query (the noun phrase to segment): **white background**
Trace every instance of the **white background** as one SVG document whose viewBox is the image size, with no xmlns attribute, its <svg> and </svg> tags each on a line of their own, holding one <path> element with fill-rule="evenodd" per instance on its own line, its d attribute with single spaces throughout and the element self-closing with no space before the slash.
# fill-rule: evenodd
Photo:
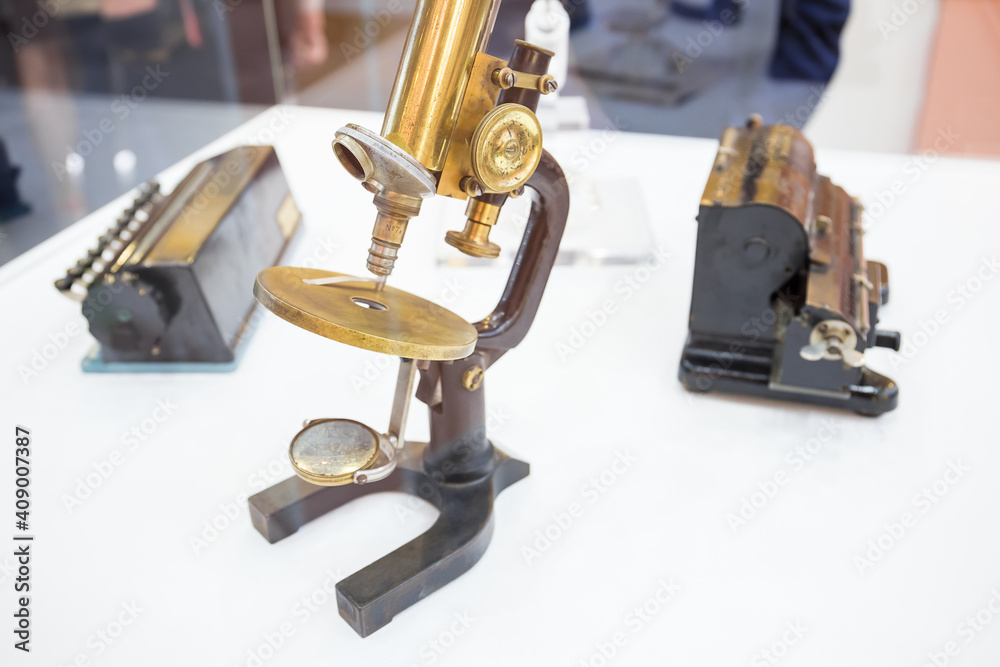
<svg viewBox="0 0 1000 667">
<path fill-rule="evenodd" d="M 670 255 L 667 265 L 646 274 L 639 266 L 557 267 L 529 338 L 489 372 L 487 402 L 504 422 L 490 434 L 499 447 L 532 463 L 532 476 L 505 491 L 496 504 L 494 541 L 479 565 L 363 641 L 339 618 L 329 586 L 422 532 L 434 521 L 434 511 L 389 494 L 366 498 L 318 520 L 283 542 L 271 546 L 252 528 L 243 498 L 288 475 L 287 444 L 305 417 L 345 416 L 382 428 L 387 420 L 395 370 L 376 355 L 321 339 L 268 315 L 260 322 L 237 373 L 214 375 L 84 375 L 78 363 L 94 342 L 85 331 L 69 339 L 35 376 L 21 377 L 34 356 L 69 326 L 86 327 L 79 308 L 51 285 L 128 203 L 124 197 L 0 269 L 2 422 L 8 455 L 0 458 L 0 542 L 12 544 L 14 424 L 32 431 L 33 639 L 30 657 L 3 645 L 3 665 L 255 665 L 269 634 L 292 629 L 276 651 L 264 648 L 265 665 L 769 664 L 759 652 L 774 647 L 782 665 L 922 665 L 952 641 L 958 650 L 949 665 L 990 665 L 1000 657 L 1000 614 L 972 636 L 960 626 L 1000 592 L 1000 454 L 995 423 L 999 281 L 983 263 L 1000 253 L 1000 165 L 940 158 L 922 169 L 907 156 L 821 152 L 818 168 L 870 206 L 865 254 L 889 265 L 893 299 L 882 312 L 884 328 L 903 331 L 907 353 L 873 350 L 867 362 L 901 386 L 900 408 L 878 419 L 775 402 L 686 393 L 675 378 L 689 307 L 697 206 L 717 145 L 711 141 L 587 131 L 547 138 L 547 145 L 579 184 L 635 180 L 656 248 Z M 199 159 L 239 143 L 273 140 L 304 217 L 303 235 L 286 262 L 361 274 L 374 213 L 369 197 L 335 162 L 328 142 L 346 121 L 380 128 L 374 113 L 276 108 L 162 175 L 167 191 Z M 462 204 L 438 198 L 411 225 L 392 284 L 439 301 L 472 320 L 487 313 L 503 287 L 505 268 L 440 268 L 443 230 L 462 225 Z M 746 524 L 735 531 L 727 518 L 781 470 L 788 478 Z M 907 511 L 916 519 L 871 567 L 859 568 L 857 558 Z M 557 351 L 610 298 L 617 310 L 572 356 Z M 969 468 L 925 513 L 913 498 L 944 476 L 952 461 Z M 9 625 L 14 606 L 11 548 L 0 549 L 0 610 Z M 153 416 L 159 400 L 177 406 L 143 443 L 131 450 L 122 436 Z M 65 501 L 117 450 L 122 463 L 71 511 Z M 786 457 L 832 424 L 836 434 L 799 470 Z M 671 580 L 681 589 L 640 624 L 631 615 Z M 587 487 L 626 453 L 635 461 L 596 497 Z M 142 611 L 109 645 L 97 639 L 132 602 Z M 960 306 L 955 290 L 981 272 L 994 278 Z M 596 203 L 610 238 L 623 227 L 614 202 Z M 426 436 L 426 417 L 415 403 L 408 435 Z M 553 526 L 574 502 L 583 510 L 565 531 Z M 626 641 L 606 662 L 599 650 L 620 632 Z M 628 277 L 647 279 L 629 298 L 615 288 Z M 875 205 L 896 180 L 899 194 L 883 214 Z M 546 529 L 557 537 L 534 557 L 525 556 Z M 919 334 L 939 310 L 948 319 L 932 335 Z M 803 628 L 801 639 L 785 632 L 789 623 Z M 456 615 L 474 619 L 468 629 L 454 623 Z M 301 600 L 323 600 L 307 613 Z"/>
</svg>

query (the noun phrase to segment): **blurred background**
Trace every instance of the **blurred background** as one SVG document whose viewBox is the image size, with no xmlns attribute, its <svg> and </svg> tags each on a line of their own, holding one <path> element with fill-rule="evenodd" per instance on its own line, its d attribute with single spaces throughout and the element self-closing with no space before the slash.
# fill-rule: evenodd
<svg viewBox="0 0 1000 667">
<path fill-rule="evenodd" d="M 275 103 L 384 111 L 413 9 L 411 0 L 0 0 L 0 255 L 4 263 Z M 1000 101 L 1000 2 L 989 0 L 761 0 L 504 0 L 489 51 L 507 58 L 512 41 L 531 31 L 537 39 L 570 44 L 560 99 L 543 110 L 549 128 L 602 128 L 716 138 L 725 125 L 742 123 L 752 113 L 804 129 L 816 148 L 908 153 L 946 144 L 948 155 L 994 158 L 1000 155 L 1000 126 L 994 120 Z"/>
</svg>

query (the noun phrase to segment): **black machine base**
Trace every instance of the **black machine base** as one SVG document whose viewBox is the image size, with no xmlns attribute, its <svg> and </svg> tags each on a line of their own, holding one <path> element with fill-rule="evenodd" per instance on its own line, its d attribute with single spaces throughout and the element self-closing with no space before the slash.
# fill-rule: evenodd
<svg viewBox="0 0 1000 667">
<path fill-rule="evenodd" d="M 862 370 L 860 383 L 849 387 L 849 393 L 839 395 L 831 393 L 798 391 L 771 385 L 768 372 L 761 372 L 760 364 L 734 359 L 724 369 L 718 362 L 704 363 L 705 356 L 698 351 L 686 345 L 680 364 L 678 376 L 683 385 L 689 390 L 702 393 L 713 391 L 763 398 L 786 400 L 812 405 L 848 410 L 867 416 L 878 416 L 896 408 L 898 401 L 898 387 L 893 380 L 867 368 Z"/>
<path fill-rule="evenodd" d="M 423 461 L 424 443 L 407 443 L 395 472 L 386 480 L 369 484 L 328 487 L 313 485 L 294 476 L 251 497 L 249 503 L 253 525 L 271 544 L 284 539 L 309 522 L 357 498 L 375 493 L 393 491 L 414 495 L 434 505 L 441 512 L 433 526 L 422 535 L 336 584 L 339 612 L 361 637 L 366 637 L 389 623 L 394 616 L 470 570 L 484 554 L 492 536 L 492 518 L 494 498 L 506 488 L 529 475 L 529 465 L 494 448 L 493 463 L 483 476 L 461 483 L 440 483 L 426 471 Z"/>
</svg>

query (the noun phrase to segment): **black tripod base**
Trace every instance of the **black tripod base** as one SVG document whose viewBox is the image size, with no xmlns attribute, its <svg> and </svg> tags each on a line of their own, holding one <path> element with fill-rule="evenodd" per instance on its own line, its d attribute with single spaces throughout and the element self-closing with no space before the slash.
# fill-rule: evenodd
<svg viewBox="0 0 1000 667">
<path fill-rule="evenodd" d="M 754 363 L 741 363 L 739 359 L 724 368 L 717 363 L 707 364 L 699 362 L 705 355 L 685 349 L 680 365 L 678 376 L 683 385 L 691 391 L 702 393 L 713 391 L 777 400 L 784 400 L 851 411 L 867 416 L 878 416 L 896 408 L 898 403 L 898 387 L 893 380 L 867 368 L 862 369 L 859 383 L 850 386 L 850 391 L 844 395 L 829 393 L 798 391 L 770 385 L 770 369 Z"/>
<path fill-rule="evenodd" d="M 467 572 L 484 554 L 492 536 L 493 500 L 500 492 L 529 475 L 529 465 L 494 449 L 492 463 L 483 475 L 470 481 L 441 483 L 439 475 L 429 475 L 422 464 L 424 444 L 407 443 L 395 472 L 385 480 L 369 484 L 331 487 L 316 486 L 294 476 L 251 497 L 249 503 L 253 525 L 271 544 L 284 539 L 309 522 L 359 497 L 379 492 L 394 491 L 415 495 L 437 507 L 440 515 L 429 531 L 341 581 L 336 586 L 340 615 L 364 638 L 390 622 L 394 616 Z"/>
</svg>

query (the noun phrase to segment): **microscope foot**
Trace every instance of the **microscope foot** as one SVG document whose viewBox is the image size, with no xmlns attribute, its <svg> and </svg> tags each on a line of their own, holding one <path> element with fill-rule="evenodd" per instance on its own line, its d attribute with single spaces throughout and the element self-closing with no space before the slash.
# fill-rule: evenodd
<svg viewBox="0 0 1000 667">
<path fill-rule="evenodd" d="M 374 493 L 388 491 L 406 491 L 398 487 L 401 481 L 399 475 L 394 475 L 385 481 L 369 485 L 321 486 L 312 484 L 297 477 L 289 478 L 250 497 L 249 504 L 251 519 L 254 526 L 271 544 L 275 543 L 297 532 L 299 528 L 327 513 L 358 498 Z"/>
<path fill-rule="evenodd" d="M 337 584 L 338 604 L 341 616 L 364 638 L 389 623 L 395 615 L 459 577 L 473 567 L 485 552 L 493 533 L 492 512 L 494 498 L 500 491 L 528 474 L 528 465 L 497 452 L 497 464 L 490 476 L 464 484 L 436 485 L 426 476 L 424 484 L 433 484 L 440 515 L 434 525 L 425 533 Z"/>
<path fill-rule="evenodd" d="M 274 543 L 295 532 L 306 523 L 358 497 L 384 491 L 401 491 L 421 498 L 436 506 L 440 512 L 438 519 L 427 532 L 338 583 L 336 587 L 340 614 L 363 638 L 388 624 L 394 616 L 468 571 L 483 556 L 492 536 L 493 499 L 506 488 L 529 475 L 529 465 L 494 449 L 493 463 L 486 474 L 470 482 L 441 484 L 425 471 L 419 457 L 410 455 L 387 480 L 366 485 L 319 487 L 293 477 L 251 497 L 250 506 L 254 525 L 268 541 Z"/>
</svg>

